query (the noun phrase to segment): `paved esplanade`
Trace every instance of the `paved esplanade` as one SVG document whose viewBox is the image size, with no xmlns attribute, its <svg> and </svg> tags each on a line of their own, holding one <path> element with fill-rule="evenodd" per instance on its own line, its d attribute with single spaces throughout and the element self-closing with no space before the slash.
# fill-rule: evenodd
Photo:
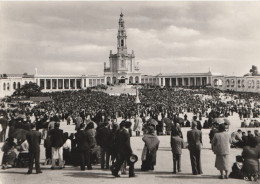
<svg viewBox="0 0 260 184">
<path fill-rule="evenodd" d="M 132 137 L 131 140 L 133 151 L 138 155 L 139 159 L 135 165 L 135 169 L 137 177 L 133 178 L 128 178 L 128 175 L 121 175 L 121 178 L 114 178 L 109 170 L 101 170 L 100 165 L 94 165 L 92 170 L 80 171 L 80 167 L 65 166 L 67 167 L 62 170 L 50 170 L 51 165 L 45 166 L 41 166 L 42 168 L 43 174 L 36 174 L 26 175 L 28 168 L 13 168 L 5 170 L 0 170 L 0 184 L 43 184 L 53 183 L 56 184 L 61 184 L 92 183 L 118 184 L 125 183 L 140 183 L 144 184 L 159 183 L 164 184 L 169 183 L 174 184 L 201 183 L 226 183 L 230 184 L 234 183 L 251 183 L 248 181 L 233 179 L 224 180 L 218 179 L 219 171 L 214 167 L 215 161 L 215 156 L 210 148 L 208 133 L 209 133 L 210 129 L 203 129 L 203 148 L 201 152 L 202 168 L 204 174 L 200 176 L 195 176 L 191 174 L 191 167 L 189 155 L 189 151 L 186 149 L 183 150 L 182 159 L 182 173 L 178 174 L 172 174 L 173 169 L 171 148 L 170 147 L 170 136 L 159 136 L 160 144 L 157 154 L 157 164 L 154 171 L 146 172 L 142 172 L 140 169 L 141 165 L 141 161 L 140 159 L 144 143 L 140 137 Z M 229 132 L 230 133 L 237 130 L 240 126 L 241 119 L 239 120 L 238 115 L 234 113 L 234 116 L 229 117 L 231 124 Z M 241 154 L 242 149 L 231 149 L 230 162 L 230 169 L 235 160 L 235 156 Z M 61 122 L 61 128 L 65 131 L 74 132 L 74 125 L 67 126 L 65 122 Z M 186 134 L 190 128 L 182 128 L 185 143 L 187 141 Z M 45 157 L 43 145 L 41 151 L 41 161 L 43 162 Z M 192 114 L 188 114 L 188 119 L 192 118 Z M 257 128 L 249 128 L 253 130 Z M 243 131 L 250 129 L 246 128 Z M 202 122 L 204 122 L 204 117 Z"/>
</svg>

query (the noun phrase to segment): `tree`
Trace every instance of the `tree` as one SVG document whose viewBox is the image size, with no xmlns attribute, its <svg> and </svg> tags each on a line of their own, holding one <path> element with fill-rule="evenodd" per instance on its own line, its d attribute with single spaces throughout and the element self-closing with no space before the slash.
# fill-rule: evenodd
<svg viewBox="0 0 260 184">
<path fill-rule="evenodd" d="M 42 94 L 41 91 L 42 90 L 41 87 L 39 87 L 36 83 L 28 82 L 30 83 L 24 85 L 20 88 L 17 88 L 13 94 L 12 96 L 26 96 L 27 98 L 41 95 Z"/>
<path fill-rule="evenodd" d="M 249 72 L 253 75 L 251 76 L 255 76 L 258 75 L 258 71 L 257 66 L 253 65 L 252 66 L 252 67 Z"/>
</svg>

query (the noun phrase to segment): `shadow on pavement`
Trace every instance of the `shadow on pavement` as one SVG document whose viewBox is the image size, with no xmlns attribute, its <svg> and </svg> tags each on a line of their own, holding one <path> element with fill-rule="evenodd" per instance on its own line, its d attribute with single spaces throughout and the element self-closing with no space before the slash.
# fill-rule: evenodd
<svg viewBox="0 0 260 184">
<path fill-rule="evenodd" d="M 143 171 L 140 169 L 135 169 L 135 171 L 138 175 L 139 172 L 141 176 L 143 174 L 158 175 L 162 175 L 169 174 L 169 175 L 173 173 L 169 171 Z"/>
<path fill-rule="evenodd" d="M 0 172 L 0 174 L 17 174 L 26 175 L 27 171 L 28 170 L 26 170 L 22 172 L 12 171 L 4 171 Z M 33 174 L 34 174 L 34 173 L 33 172 Z"/>
<path fill-rule="evenodd" d="M 85 171 L 81 171 L 83 172 L 78 172 L 64 173 L 64 176 L 66 176 L 80 178 L 98 178 L 96 179 L 101 178 L 113 179 L 115 178 L 111 175 L 113 174 L 103 173 L 92 173 Z"/>
<path fill-rule="evenodd" d="M 155 176 L 155 177 L 167 179 L 167 178 L 171 178 L 186 179 L 215 179 L 213 180 L 218 179 L 218 176 L 214 175 L 189 175 L 184 173 L 182 174 L 177 174 L 179 175 L 172 174 L 172 176 Z"/>
</svg>

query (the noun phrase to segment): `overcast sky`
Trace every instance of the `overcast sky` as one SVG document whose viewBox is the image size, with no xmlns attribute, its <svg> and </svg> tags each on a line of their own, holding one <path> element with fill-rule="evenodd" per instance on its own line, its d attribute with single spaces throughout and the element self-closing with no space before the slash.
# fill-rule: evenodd
<svg viewBox="0 0 260 184">
<path fill-rule="evenodd" d="M 116 51 L 116 39 L 120 12 L 123 8 L 125 24 L 127 31 L 127 42 L 129 54 L 133 49 L 143 74 L 147 74 L 191 72 L 207 72 L 210 66 L 213 72 L 231 75 L 242 75 L 248 72 L 253 64 L 260 68 L 260 2 L 156 2 L 0 2 L 0 73 L 34 73 L 34 68 L 38 68 L 38 74 L 103 74 L 103 63 L 108 60 L 110 50 Z"/>
</svg>

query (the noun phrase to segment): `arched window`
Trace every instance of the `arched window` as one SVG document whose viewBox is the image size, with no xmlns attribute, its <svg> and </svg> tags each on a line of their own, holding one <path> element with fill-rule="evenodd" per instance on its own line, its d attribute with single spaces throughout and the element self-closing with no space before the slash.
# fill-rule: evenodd
<svg viewBox="0 0 260 184">
<path fill-rule="evenodd" d="M 226 80 L 226 86 L 229 87 L 230 85 L 230 84 L 229 80 Z"/>
<path fill-rule="evenodd" d="M 14 82 L 13 85 L 13 89 L 16 89 L 16 82 Z"/>
<path fill-rule="evenodd" d="M 108 85 L 111 84 L 111 78 L 109 77 L 107 77 L 107 83 Z"/>
<path fill-rule="evenodd" d="M 137 75 L 135 78 L 135 83 L 139 83 L 139 77 Z"/>
<path fill-rule="evenodd" d="M 255 83 L 253 79 L 252 81 L 252 88 L 256 87 L 255 86 Z"/>
<path fill-rule="evenodd" d="M 124 40 L 121 40 L 121 45 L 123 48 L 124 44 Z"/>
<path fill-rule="evenodd" d="M 131 75 L 129 78 L 129 83 L 132 84 L 133 82 L 133 77 Z"/>
<path fill-rule="evenodd" d="M 257 89 L 259 89 L 260 87 L 260 81 L 258 79 L 257 81 Z"/>
<path fill-rule="evenodd" d="M 218 79 L 215 79 L 214 82 L 214 86 L 217 87 L 218 85 Z"/>
<path fill-rule="evenodd" d="M 20 82 L 18 82 L 17 87 L 20 88 L 21 86 Z"/>
<path fill-rule="evenodd" d="M 6 83 L 3 83 L 3 89 L 5 92 L 6 88 Z"/>
<path fill-rule="evenodd" d="M 10 85 L 11 84 L 7 83 L 7 88 L 8 92 L 10 89 Z"/>
</svg>

